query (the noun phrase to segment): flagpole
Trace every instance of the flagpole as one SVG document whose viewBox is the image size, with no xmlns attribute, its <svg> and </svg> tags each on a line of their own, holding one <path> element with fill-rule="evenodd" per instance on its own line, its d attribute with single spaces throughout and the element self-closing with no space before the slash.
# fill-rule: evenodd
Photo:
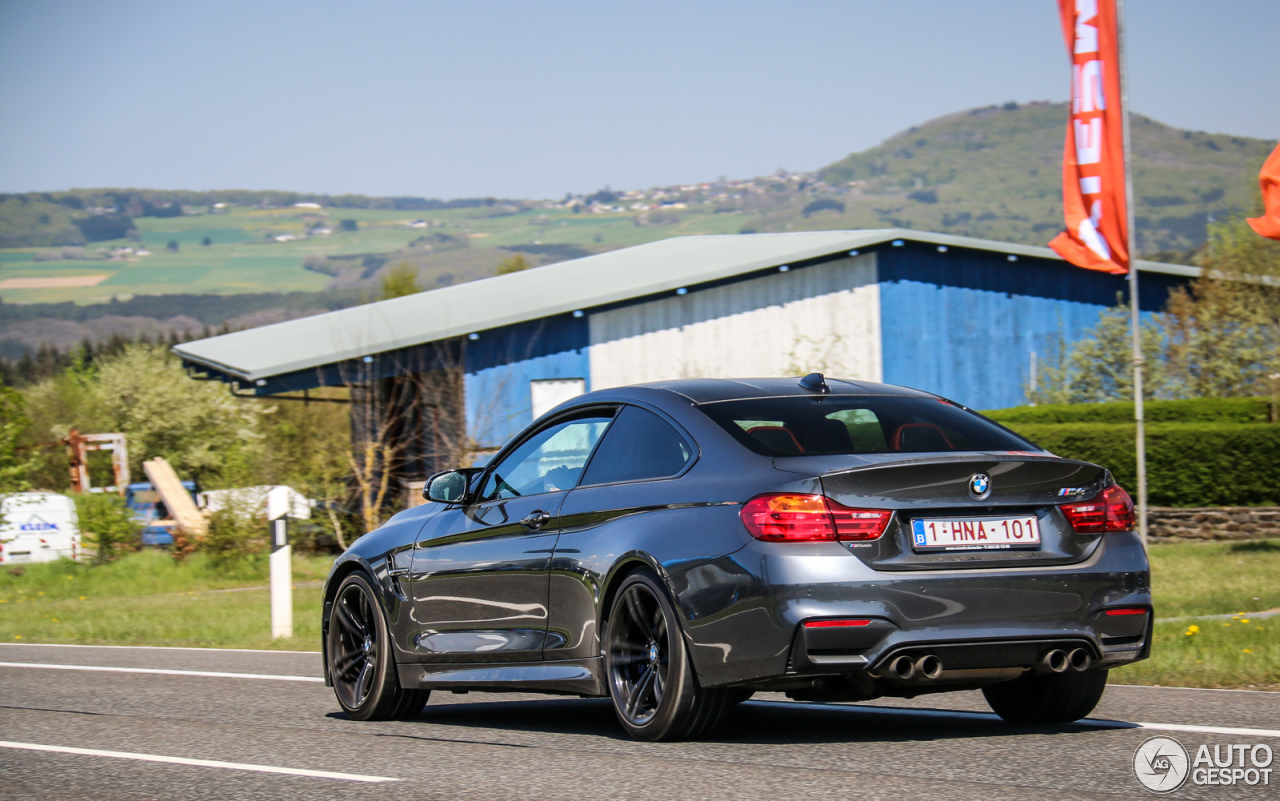
<svg viewBox="0 0 1280 801">
<path fill-rule="evenodd" d="M 1139 530 L 1141 540 L 1145 548 L 1148 538 L 1148 515 L 1144 407 L 1143 374 L 1144 361 L 1140 338 L 1139 280 L 1136 256 L 1130 134 L 1130 112 L 1123 9 L 1123 0 L 1116 0 L 1117 42 L 1120 60 L 1120 79 L 1123 113 L 1124 166 L 1126 199 L 1129 296 L 1131 311 L 1131 330 L 1136 442 L 1136 458 Z"/>
</svg>

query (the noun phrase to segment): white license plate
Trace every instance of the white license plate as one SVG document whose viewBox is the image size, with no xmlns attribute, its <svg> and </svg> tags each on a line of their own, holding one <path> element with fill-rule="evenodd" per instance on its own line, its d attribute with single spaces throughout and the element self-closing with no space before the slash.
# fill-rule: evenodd
<svg viewBox="0 0 1280 801">
<path fill-rule="evenodd" d="M 1037 518 L 1033 515 L 1013 517 L 952 519 L 923 518 L 912 519 L 913 549 L 917 552 L 975 550 L 1001 550 L 1040 547 L 1040 536 Z"/>
</svg>

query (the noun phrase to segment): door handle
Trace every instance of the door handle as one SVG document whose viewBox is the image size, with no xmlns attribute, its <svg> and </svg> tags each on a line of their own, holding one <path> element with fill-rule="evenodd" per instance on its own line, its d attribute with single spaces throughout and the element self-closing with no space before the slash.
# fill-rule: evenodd
<svg viewBox="0 0 1280 801">
<path fill-rule="evenodd" d="M 537 530 L 547 523 L 551 520 L 551 514 L 542 510 L 535 510 L 527 516 L 520 520 L 521 525 L 532 530 Z"/>
</svg>

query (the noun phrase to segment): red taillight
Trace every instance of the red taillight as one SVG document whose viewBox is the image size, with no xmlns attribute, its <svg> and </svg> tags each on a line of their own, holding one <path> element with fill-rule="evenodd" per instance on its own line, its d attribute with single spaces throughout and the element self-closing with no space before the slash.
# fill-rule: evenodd
<svg viewBox="0 0 1280 801">
<path fill-rule="evenodd" d="M 1102 492 L 1107 505 L 1107 531 L 1132 531 L 1134 527 L 1135 517 L 1133 501 L 1128 493 L 1118 485 L 1113 485 Z"/>
<path fill-rule="evenodd" d="M 820 495 L 772 494 L 755 497 L 743 506 L 740 516 L 749 533 L 759 540 L 787 542 L 846 540 L 872 540 L 882 535 L 892 514 L 892 511 L 855 509 L 842 506 Z"/>
<path fill-rule="evenodd" d="M 1118 485 L 1111 485 L 1091 501 L 1061 505 L 1060 508 L 1076 532 L 1087 533 L 1117 532 L 1132 531 L 1134 523 L 1134 510 L 1133 503 L 1128 493 Z"/>
<path fill-rule="evenodd" d="M 858 627 L 870 625 L 870 619 L 838 619 L 836 620 L 815 620 L 805 621 L 802 625 L 806 628 Z"/>
<path fill-rule="evenodd" d="M 1108 616 L 1120 616 L 1141 615 L 1145 615 L 1147 611 L 1145 608 L 1114 608 L 1105 610 L 1104 614 Z"/>
</svg>

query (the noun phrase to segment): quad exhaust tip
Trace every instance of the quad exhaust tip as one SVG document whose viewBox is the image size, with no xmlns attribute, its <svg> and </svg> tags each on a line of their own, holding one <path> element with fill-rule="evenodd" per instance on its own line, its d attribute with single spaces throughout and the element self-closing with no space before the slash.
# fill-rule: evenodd
<svg viewBox="0 0 1280 801">
<path fill-rule="evenodd" d="M 1045 653 L 1041 658 L 1040 665 L 1043 670 L 1053 673 L 1064 673 L 1071 665 L 1070 657 L 1067 652 L 1061 649 L 1054 649 Z M 1083 649 L 1077 649 L 1078 652 Z"/>
<path fill-rule="evenodd" d="M 907 682 L 914 679 L 925 680 L 935 680 L 941 677 L 944 667 L 941 659 L 937 656 L 931 654 L 915 658 L 904 654 L 896 657 L 888 663 L 889 677 L 900 682 Z"/>
<path fill-rule="evenodd" d="M 896 678 L 903 681 L 909 680 L 915 676 L 916 672 L 916 662 L 906 655 L 901 655 L 893 659 L 889 664 L 889 669 Z"/>
<path fill-rule="evenodd" d="M 915 669 L 924 679 L 934 680 L 939 678 L 943 671 L 943 664 L 940 658 L 935 655 L 925 655 L 915 662 Z"/>
<path fill-rule="evenodd" d="M 1092 658 L 1088 651 L 1083 648 L 1077 648 L 1072 650 L 1068 656 L 1070 666 L 1073 670 L 1082 672 L 1089 669 L 1092 662 Z"/>
</svg>

